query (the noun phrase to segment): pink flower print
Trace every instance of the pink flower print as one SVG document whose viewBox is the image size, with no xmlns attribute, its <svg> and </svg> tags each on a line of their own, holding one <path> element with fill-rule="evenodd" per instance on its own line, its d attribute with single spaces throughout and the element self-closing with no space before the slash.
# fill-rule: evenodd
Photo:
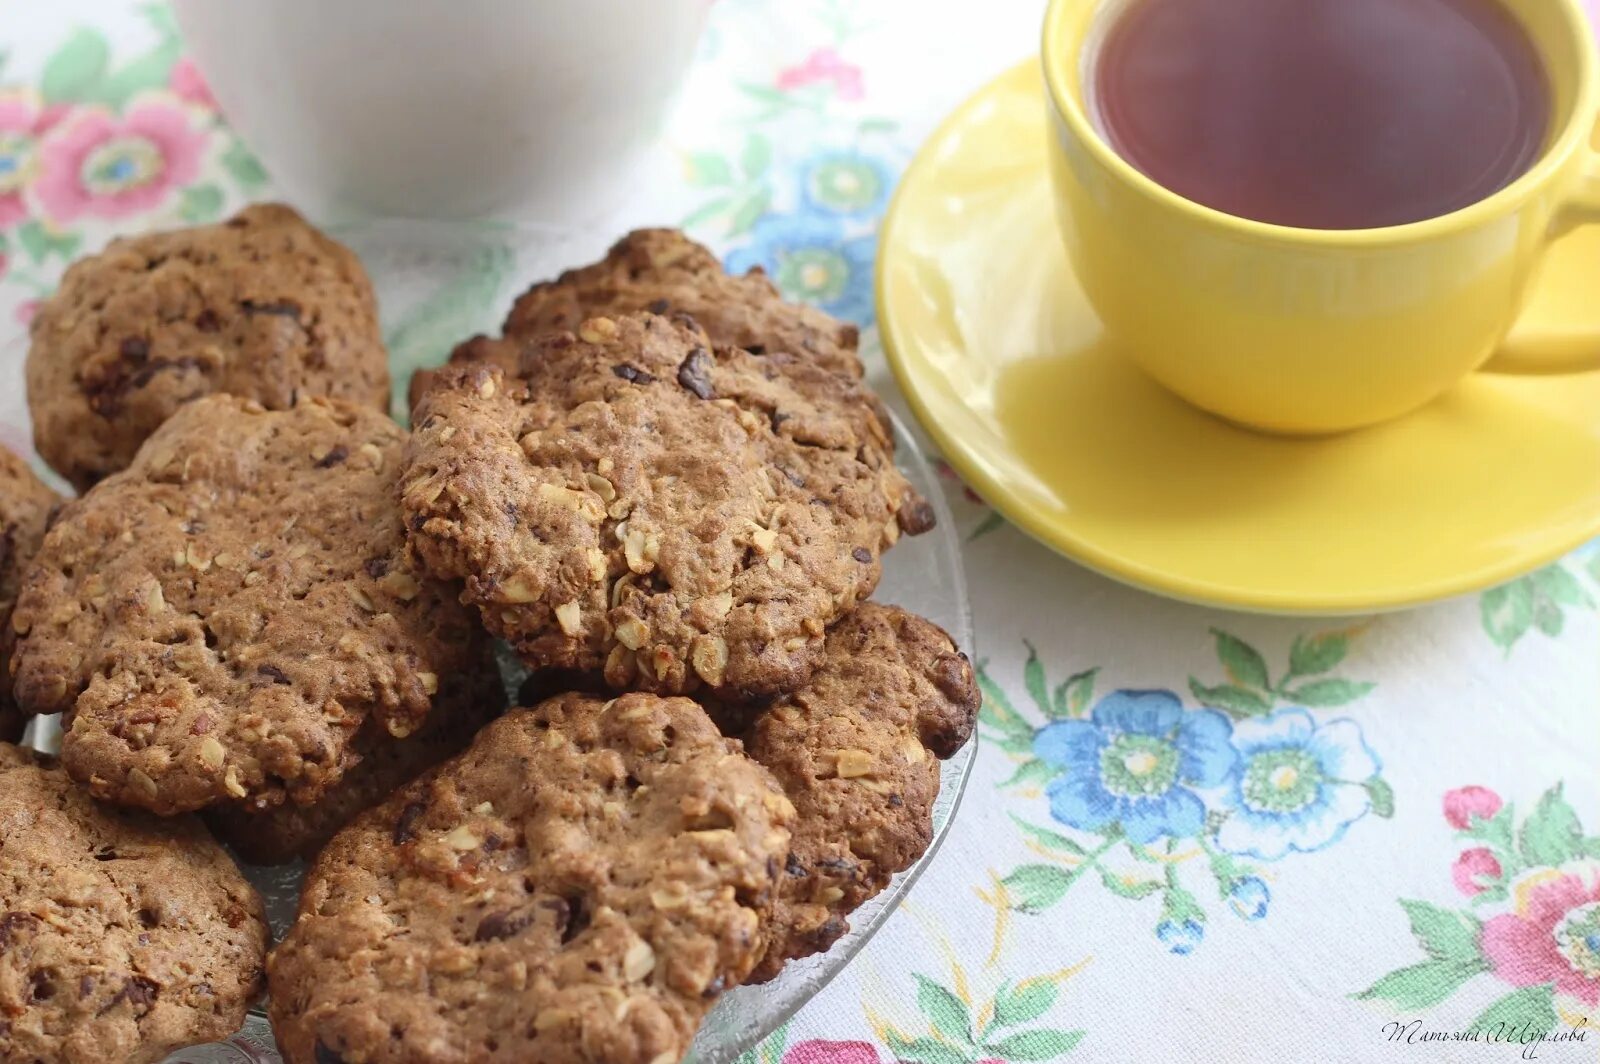
<svg viewBox="0 0 1600 1064">
<path fill-rule="evenodd" d="M 1471 896 L 1481 893 L 1491 884 L 1502 876 L 1503 870 L 1499 861 L 1489 849 L 1480 847 L 1467 850 L 1460 854 L 1451 870 L 1452 881 L 1463 895 Z"/>
<path fill-rule="evenodd" d="M 14 311 L 15 320 L 24 327 L 30 326 L 40 304 L 40 299 L 30 299 L 18 304 Z M 0 277 L 3 277 L 3 270 L 0 270 Z"/>
<path fill-rule="evenodd" d="M 1484 787 L 1473 785 L 1450 790 L 1443 797 L 1443 809 L 1445 818 L 1449 824 L 1458 830 L 1464 830 L 1470 827 L 1473 815 L 1483 819 L 1492 818 L 1502 807 L 1502 800 L 1498 794 Z"/>
<path fill-rule="evenodd" d="M 1553 983 L 1556 991 L 1592 1007 L 1600 1005 L 1600 865 L 1577 873 L 1559 873 L 1522 891 L 1516 911 L 1496 916 L 1484 924 L 1480 943 L 1495 975 L 1512 986 L 1525 987 Z"/>
<path fill-rule="evenodd" d="M 833 1041 L 814 1039 L 800 1042 L 790 1047 L 782 1058 L 782 1064 L 880 1064 L 876 1048 L 870 1043 L 859 1041 Z"/>
<path fill-rule="evenodd" d="M 937 473 L 942 478 L 953 482 L 960 487 L 963 495 L 969 502 L 976 504 L 983 505 L 984 501 L 960 476 L 944 459 L 935 459 L 934 462 Z"/>
<path fill-rule="evenodd" d="M 37 96 L 29 91 L 14 90 L 0 93 L 0 230 L 27 220 L 29 210 L 23 194 L 38 170 L 39 158 L 38 138 L 59 115 L 59 108 L 44 108 Z"/>
<path fill-rule="evenodd" d="M 170 96 L 147 96 L 133 102 L 120 117 L 96 107 L 78 108 L 51 130 L 41 143 L 39 171 L 33 190 L 45 212 L 56 224 L 68 223 L 84 215 L 116 220 L 156 208 L 175 189 L 196 179 L 208 133 L 194 126 L 189 111 Z"/>
<path fill-rule="evenodd" d="M 842 100 L 851 101 L 860 100 L 864 93 L 861 67 L 843 61 L 833 48 L 819 48 L 810 53 L 802 63 L 785 68 L 779 72 L 775 86 L 782 91 L 789 91 L 813 84 L 831 82 L 836 96 Z"/>
<path fill-rule="evenodd" d="M 175 62 L 169 75 L 169 88 L 180 98 L 187 102 L 211 111 L 217 110 L 217 103 L 207 83 L 195 63 L 189 57 L 182 57 Z"/>
</svg>

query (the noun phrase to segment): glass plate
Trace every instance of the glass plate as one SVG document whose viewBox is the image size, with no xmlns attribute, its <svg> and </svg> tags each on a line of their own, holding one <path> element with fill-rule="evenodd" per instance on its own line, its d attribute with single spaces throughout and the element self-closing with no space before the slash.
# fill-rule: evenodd
<svg viewBox="0 0 1600 1064">
<path fill-rule="evenodd" d="M 382 222 L 329 228 L 362 257 L 378 292 L 395 381 L 395 412 L 404 412 L 404 390 L 415 367 L 442 362 L 455 342 L 477 331 L 495 332 L 511 299 L 531 281 L 600 257 L 610 240 L 590 232 L 516 229 L 493 225 Z M 850 916 L 851 930 L 825 953 L 790 962 L 777 977 L 763 985 L 740 987 L 725 995 L 706 1017 L 689 1053 L 696 1064 L 727 1064 L 779 1026 L 841 971 L 895 909 L 934 854 L 945 835 L 965 787 L 977 746 L 977 735 L 941 767 L 941 788 L 934 807 L 932 842 L 920 860 Z M 977 659 L 957 535 L 933 470 L 904 425 L 894 422 L 898 464 L 934 508 L 938 523 L 928 534 L 904 538 L 884 556 L 883 578 L 874 598 L 903 606 L 943 626 L 970 657 Z M 280 1064 L 266 1018 L 257 1009 L 239 1032 L 224 1042 L 185 1049 L 168 1058 L 167 1064 Z M 246 874 L 262 893 L 276 937 L 293 921 L 302 869 L 298 864 L 273 868 L 245 867 Z M 20 337 L 0 352 L 0 390 L 0 404 L 23 409 L 22 365 L 27 341 Z M 29 730 L 29 741 L 43 749 L 55 749 L 59 731 L 53 718 L 39 718 Z M 500 654 L 503 678 L 514 696 L 524 672 L 508 654 Z"/>
</svg>

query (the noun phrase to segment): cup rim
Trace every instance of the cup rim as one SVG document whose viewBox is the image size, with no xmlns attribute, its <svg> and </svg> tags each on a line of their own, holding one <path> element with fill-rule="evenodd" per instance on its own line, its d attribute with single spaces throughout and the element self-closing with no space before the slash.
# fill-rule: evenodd
<svg viewBox="0 0 1600 1064">
<path fill-rule="evenodd" d="M 1353 229 L 1320 229 L 1279 225 L 1230 214 L 1179 195 L 1143 173 L 1120 155 L 1097 129 L 1069 87 L 1068 79 L 1076 74 L 1078 53 L 1063 55 L 1060 43 L 1068 17 L 1086 8 L 1098 11 L 1108 0 L 1049 0 L 1043 21 L 1040 61 L 1051 107 L 1100 165 L 1144 196 L 1180 213 L 1187 213 L 1239 237 L 1261 241 L 1334 246 L 1384 246 L 1408 243 L 1457 232 L 1514 210 L 1545 186 L 1564 165 L 1568 157 L 1587 142 L 1600 116 L 1597 100 L 1597 64 L 1594 35 L 1576 0 L 1547 0 L 1559 9 L 1569 29 L 1578 39 L 1579 65 L 1574 103 L 1559 134 L 1521 176 L 1493 194 L 1449 213 L 1399 225 Z"/>
</svg>

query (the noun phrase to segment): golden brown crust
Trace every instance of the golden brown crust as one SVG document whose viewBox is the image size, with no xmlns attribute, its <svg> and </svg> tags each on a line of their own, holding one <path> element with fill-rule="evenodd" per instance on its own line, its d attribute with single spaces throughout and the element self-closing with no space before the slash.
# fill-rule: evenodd
<svg viewBox="0 0 1600 1064">
<path fill-rule="evenodd" d="M 299 915 L 269 964 L 272 1020 L 289 1059 L 454 1064 L 539 1061 L 549 1064 L 642 1064 L 679 1059 L 715 998 L 742 979 L 762 949 L 763 917 L 789 841 L 790 806 L 765 770 L 749 760 L 687 699 L 628 694 L 612 702 L 571 694 L 503 717 L 485 728 L 467 751 L 401 791 L 333 838 L 307 877 Z"/>
<path fill-rule="evenodd" d="M 224 392 L 256 400 L 271 409 L 287 409 L 301 396 L 330 396 L 385 410 L 389 400 L 389 376 L 371 285 L 357 257 L 281 204 L 249 206 L 224 223 L 114 240 L 103 252 L 75 261 L 33 320 L 27 366 L 28 396 L 39 452 L 50 465 L 81 489 L 128 465 L 141 443 L 181 405 L 206 394 Z"/>
<path fill-rule="evenodd" d="M 702 324 L 715 346 L 736 346 L 762 356 L 788 353 L 853 378 L 862 377 L 862 366 L 856 354 L 859 330 L 854 324 L 838 321 L 818 309 L 784 301 L 776 287 L 758 267 L 741 276 L 727 275 L 714 254 L 676 229 L 638 229 L 621 238 L 601 261 L 562 273 L 555 281 L 535 284 L 516 300 L 502 328 L 506 336 L 532 337 L 548 331 L 574 330 L 585 318 L 647 312 L 659 314 L 686 313 Z"/>
<path fill-rule="evenodd" d="M 15 640 L 11 617 L 25 570 L 42 541 L 49 522 L 63 500 L 37 477 L 22 459 L 0 446 L 0 741 L 15 740 L 21 733 L 25 719 L 11 695 L 10 659 Z"/>
<path fill-rule="evenodd" d="M 66 769 L 102 798 L 167 813 L 249 798 L 269 803 L 313 800 L 349 766 L 351 739 L 370 715 L 398 735 L 414 732 L 428 712 L 439 678 L 478 659 L 476 627 L 450 588 L 412 573 L 406 561 L 395 494 L 403 432 L 375 410 L 314 399 L 278 413 L 226 395 L 189 403 L 153 435 L 131 466 L 63 509 L 35 559 L 12 619 L 20 638 L 14 658 L 16 699 L 30 713 L 66 712 L 62 754 Z"/>
<path fill-rule="evenodd" d="M 586 321 L 574 334 L 549 334 L 522 348 L 517 378 L 482 360 L 447 369 L 418 409 L 401 490 L 411 548 L 436 577 L 465 580 L 464 600 L 476 605 L 489 630 L 509 640 L 529 666 L 601 671 L 612 686 L 682 693 L 706 688 L 726 698 L 748 699 L 795 687 L 819 661 L 824 628 L 877 585 L 880 553 L 901 533 L 896 517 L 910 489 L 890 458 L 885 429 L 862 400 L 863 386 L 826 370 L 730 349 L 715 350 L 692 320 L 643 316 Z"/>
<path fill-rule="evenodd" d="M 317 800 L 307 805 L 288 802 L 259 809 L 247 801 L 212 807 L 206 811 L 206 821 L 215 834 L 246 861 L 258 865 L 284 864 L 298 858 L 313 859 L 330 837 L 360 814 L 433 766 L 462 751 L 482 727 L 506 709 L 506 692 L 487 644 L 479 664 L 443 677 L 431 711 L 417 732 L 404 738 L 395 738 L 374 718 L 369 718 L 358 731 L 351 748 L 358 761 Z"/>
<path fill-rule="evenodd" d="M 179 1047 L 221 1039 L 236 1030 L 259 991 L 268 937 L 260 899 L 221 849 L 192 818 L 164 819 L 97 806 L 59 767 L 9 744 L 0 744 L 0 1060 L 61 1064 L 158 1061 Z"/>
<path fill-rule="evenodd" d="M 798 810 L 792 846 L 774 907 L 769 948 L 749 980 L 758 983 L 776 975 L 786 960 L 823 951 L 848 929 L 848 914 L 885 887 L 893 874 L 911 866 L 926 851 L 932 836 L 931 810 L 939 789 L 939 759 L 951 756 L 971 735 L 980 701 L 971 664 L 939 627 L 900 608 L 866 602 L 829 631 L 823 664 L 805 687 L 778 700 L 757 718 L 746 739 L 748 755 L 770 769 Z"/>
</svg>

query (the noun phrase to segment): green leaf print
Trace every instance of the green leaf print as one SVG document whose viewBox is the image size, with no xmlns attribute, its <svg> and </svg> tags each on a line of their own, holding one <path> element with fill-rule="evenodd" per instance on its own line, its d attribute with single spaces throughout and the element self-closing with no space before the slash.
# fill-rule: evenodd
<svg viewBox="0 0 1600 1064">
<path fill-rule="evenodd" d="M 17 230 L 18 239 L 34 264 L 40 264 L 53 255 L 67 261 L 75 254 L 81 241 L 81 236 L 75 232 L 53 230 L 37 219 L 30 219 Z"/>
<path fill-rule="evenodd" d="M 735 199 L 731 196 L 720 196 L 706 202 L 685 216 L 680 223 L 680 227 L 686 229 L 692 229 L 726 212 Z"/>
<path fill-rule="evenodd" d="M 1564 785 L 1558 784 L 1542 796 L 1532 814 L 1524 821 L 1520 833 L 1520 851 L 1523 858 L 1530 865 L 1558 865 L 1577 856 L 1583 840 L 1582 826 L 1576 813 L 1564 797 Z"/>
<path fill-rule="evenodd" d="M 969 1045 L 972 1037 L 972 1018 L 967 1005 L 948 989 L 923 975 L 913 973 L 917 984 L 916 1000 L 919 1009 L 928 1019 L 935 1030 L 948 1037 Z"/>
<path fill-rule="evenodd" d="M 1048 695 L 1044 668 L 1035 648 L 1030 642 L 1024 641 L 1028 654 L 1024 669 L 1024 684 L 1029 695 L 1042 714 L 1047 718 L 1051 715 L 1051 701 Z"/>
<path fill-rule="evenodd" d="M 1372 811 L 1376 815 L 1382 818 L 1389 818 L 1393 816 L 1395 809 L 1395 801 L 1393 787 L 1380 777 L 1375 777 L 1362 784 L 1368 795 Z"/>
<path fill-rule="evenodd" d="M 1123 898 L 1136 900 L 1147 897 L 1162 890 L 1165 884 L 1158 880 L 1140 880 L 1116 874 L 1102 867 L 1099 872 L 1102 883 L 1111 893 Z"/>
<path fill-rule="evenodd" d="M 1469 1025 L 1468 1031 L 1481 1031 L 1485 1037 L 1516 1040 L 1519 1032 L 1540 1032 L 1553 1030 L 1558 1022 L 1553 1000 L 1553 989 L 1550 983 L 1518 989 L 1495 1001 Z"/>
<path fill-rule="evenodd" d="M 1565 627 L 1566 609 L 1595 609 L 1596 601 L 1577 576 L 1559 561 L 1510 583 L 1484 592 L 1480 599 L 1481 624 L 1492 640 L 1507 654 L 1531 629 L 1550 637 L 1560 636 Z M 1590 560 L 1591 574 L 1600 580 L 1600 572 Z"/>
<path fill-rule="evenodd" d="M 1204 705 L 1221 711 L 1236 719 L 1265 714 L 1281 703 L 1315 709 L 1345 705 L 1373 691 L 1375 684 L 1324 675 L 1346 659 L 1351 636 L 1346 630 L 1296 636 L 1289 650 L 1289 667 L 1278 684 L 1272 684 L 1266 660 L 1258 650 L 1237 636 L 1216 628 L 1210 630 L 1216 642 L 1216 653 L 1230 682 L 1212 685 L 1190 677 L 1190 692 Z"/>
<path fill-rule="evenodd" d="M 1000 783 L 999 787 L 1009 787 L 1041 784 L 1054 776 L 1058 772 L 1056 768 L 1039 759 L 1032 759 L 1021 764 L 1012 775 Z"/>
<path fill-rule="evenodd" d="M 238 140 L 234 140 L 222 155 L 220 160 L 223 167 L 242 190 L 248 193 L 265 185 L 269 179 L 267 172 L 257 158 Z"/>
<path fill-rule="evenodd" d="M 1370 682 L 1358 682 L 1334 678 L 1310 682 L 1283 692 L 1283 697 L 1286 701 L 1309 708 L 1326 708 L 1340 706 L 1360 698 L 1371 692 L 1376 685 Z"/>
<path fill-rule="evenodd" d="M 1472 915 L 1442 908 L 1424 901 L 1401 899 L 1399 904 L 1407 914 L 1412 932 L 1422 947 L 1434 960 L 1472 960 L 1480 957 L 1479 940 L 1482 924 Z"/>
<path fill-rule="evenodd" d="M 1053 865 L 1033 864 L 1018 867 L 1001 881 L 1012 897 L 1013 908 L 1026 913 L 1038 913 L 1060 901 L 1075 880 L 1075 875 Z"/>
<path fill-rule="evenodd" d="M 1593 599 L 1577 579 L 1560 563 L 1550 565 L 1531 574 L 1530 579 L 1536 592 L 1557 605 L 1593 608 L 1595 604 Z"/>
<path fill-rule="evenodd" d="M 689 184 L 699 186 L 723 186 L 733 184 L 733 174 L 731 166 L 723 156 L 710 152 L 698 152 L 689 156 L 687 162 L 688 171 L 687 180 Z"/>
<path fill-rule="evenodd" d="M 105 38 L 99 31 L 78 27 L 46 60 L 40 80 L 40 92 L 48 103 L 83 102 L 91 100 L 106 70 L 111 52 Z"/>
<path fill-rule="evenodd" d="M 1291 647 L 1290 656 L 1290 677 L 1301 677 L 1320 674 L 1329 671 L 1344 659 L 1348 650 L 1348 636 L 1340 631 L 1307 636 L 1296 636 Z"/>
<path fill-rule="evenodd" d="M 219 215 L 224 201 L 224 193 L 216 184 L 206 183 L 185 188 L 180 197 L 180 215 L 186 222 L 199 223 L 210 221 Z"/>
<path fill-rule="evenodd" d="M 756 179 L 765 173 L 770 164 L 772 155 L 770 142 L 761 134 L 752 132 L 747 138 L 741 156 L 741 169 L 747 179 Z"/>
<path fill-rule="evenodd" d="M 771 202 L 771 191 L 765 188 L 758 188 L 746 197 L 729 219 L 728 236 L 737 236 L 749 231 L 767 210 Z"/>
<path fill-rule="evenodd" d="M 1023 832 L 1048 849 L 1076 856 L 1081 856 L 1087 853 L 1085 849 L 1064 835 L 1047 828 L 1032 824 L 1012 814 L 1011 819 Z"/>
<path fill-rule="evenodd" d="M 1189 683 L 1190 692 L 1202 705 L 1219 710 L 1236 719 L 1262 714 L 1270 710 L 1272 702 L 1256 692 L 1231 684 L 1207 686 L 1192 677 Z"/>
<path fill-rule="evenodd" d="M 1087 710 L 1093 693 L 1095 680 L 1100 668 L 1096 667 L 1076 673 L 1056 687 L 1048 712 L 1049 716 L 1059 719 L 1083 716 Z"/>
<path fill-rule="evenodd" d="M 1446 1000 L 1471 978 L 1488 969 L 1487 961 L 1479 960 L 1430 960 L 1388 973 L 1355 997 L 1360 1000 L 1384 1000 L 1405 1011 L 1425 1009 Z"/>
<path fill-rule="evenodd" d="M 1059 985 L 1049 980 L 1025 980 L 1013 987 L 1002 987 L 994 999 L 995 1024 L 999 1027 L 1015 1026 L 1036 1019 L 1044 1014 L 1056 1002 L 1060 989 Z"/>
<path fill-rule="evenodd" d="M 887 1040 L 891 1049 L 900 1060 L 922 1064 L 970 1064 L 972 1057 L 962 1053 L 950 1046 L 931 1037 L 920 1037 L 913 1039 L 906 1039 L 891 1033 Z"/>
<path fill-rule="evenodd" d="M 95 94 L 96 99 L 118 109 L 139 92 L 165 86 L 169 81 L 172 68 L 181 54 L 181 43 L 175 38 L 163 41 L 150 51 L 132 60 L 101 80 Z"/>
<path fill-rule="evenodd" d="M 1236 685 L 1261 690 L 1269 690 L 1271 685 L 1265 660 L 1258 651 L 1241 639 L 1222 630 L 1213 628 L 1211 632 L 1215 638 L 1217 655 L 1229 677 Z"/>
<path fill-rule="evenodd" d="M 1013 1035 L 984 1047 L 994 1056 L 1005 1061 L 1049 1061 L 1070 1053 L 1084 1035 L 1083 1031 L 1066 1031 L 1050 1029 L 1038 1029 Z"/>
</svg>

